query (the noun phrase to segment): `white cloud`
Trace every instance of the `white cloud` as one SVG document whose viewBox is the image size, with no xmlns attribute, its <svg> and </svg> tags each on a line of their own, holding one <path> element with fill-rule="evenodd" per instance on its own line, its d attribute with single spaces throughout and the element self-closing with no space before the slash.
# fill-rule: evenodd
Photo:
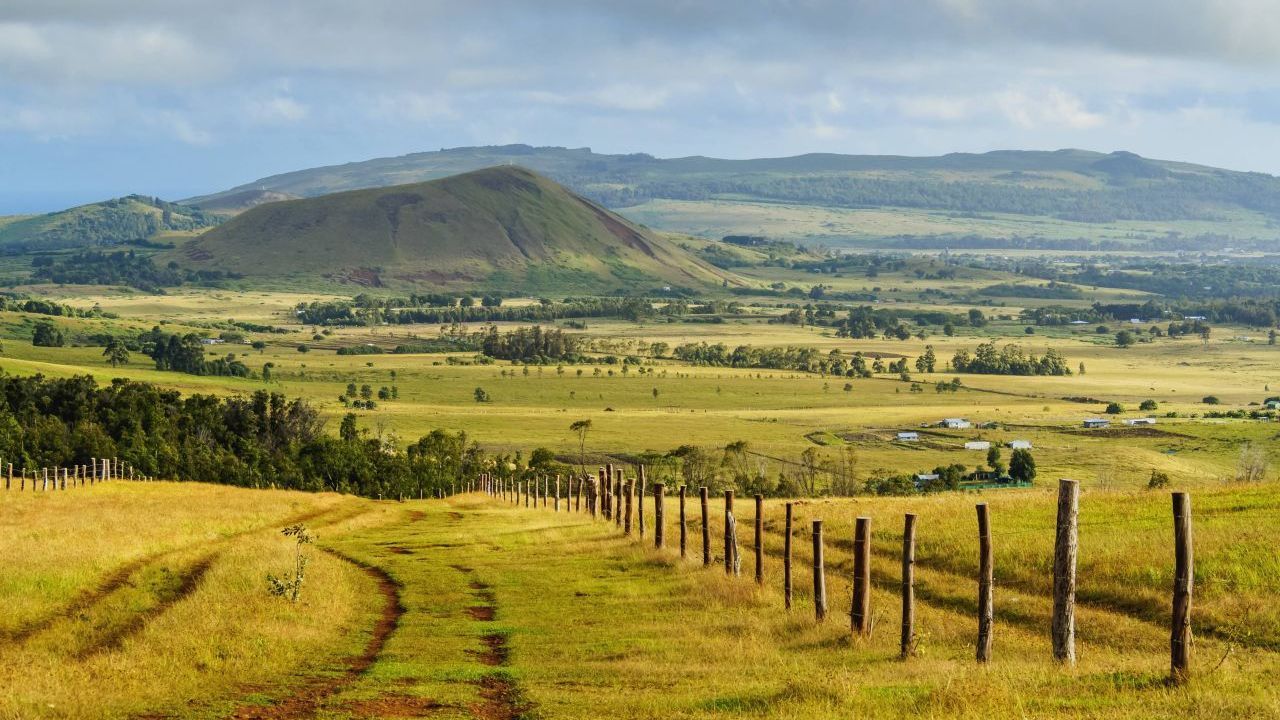
<svg viewBox="0 0 1280 720">
<path fill-rule="evenodd" d="M 307 118 L 310 111 L 309 107 L 288 96 L 275 96 L 268 99 L 253 100 L 248 103 L 247 114 L 253 121 L 264 124 L 290 124 L 299 122 Z"/>
</svg>

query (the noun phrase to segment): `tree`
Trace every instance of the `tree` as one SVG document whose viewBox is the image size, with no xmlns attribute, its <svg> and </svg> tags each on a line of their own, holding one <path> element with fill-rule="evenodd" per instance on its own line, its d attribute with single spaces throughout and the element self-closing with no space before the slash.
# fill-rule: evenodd
<svg viewBox="0 0 1280 720">
<path fill-rule="evenodd" d="M 1220 404 L 1221 400 L 1218 397 L 1210 395 L 1202 398 L 1202 403 L 1211 405 L 1215 405 Z"/>
<path fill-rule="evenodd" d="M 252 342 L 251 347 L 261 353 L 265 350 L 266 346 L 266 342 L 259 340 Z"/>
<path fill-rule="evenodd" d="M 951 337 L 955 335 L 955 326 L 949 322 L 944 325 L 943 330 L 945 336 Z"/>
<path fill-rule="evenodd" d="M 1009 473 L 1012 478 L 1021 482 L 1032 482 L 1036 476 L 1036 466 L 1034 458 L 1030 450 L 1024 449 L 1015 449 L 1011 456 L 1009 468 Z"/>
<path fill-rule="evenodd" d="M 300 353 L 306 353 L 310 351 L 309 345 L 304 344 L 299 344 L 296 349 Z"/>
<path fill-rule="evenodd" d="M 346 442 L 353 442 L 359 439 L 359 432 L 357 426 L 357 416 L 353 413 L 346 413 L 341 422 L 339 433 L 340 439 Z"/>
<path fill-rule="evenodd" d="M 268 362 L 263 365 L 262 374 L 263 383 L 270 383 L 272 379 L 272 369 L 274 366 L 272 362 Z"/>
<path fill-rule="evenodd" d="M 936 366 L 936 355 L 932 345 L 927 345 L 923 354 L 916 359 L 915 366 L 918 371 L 924 373 L 933 373 Z"/>
<path fill-rule="evenodd" d="M 1277 330 L 1273 329 L 1269 331 L 1268 338 L 1268 345 L 1275 346 L 1277 343 Z"/>
<path fill-rule="evenodd" d="M 570 430 L 576 434 L 579 440 L 580 448 L 580 470 L 581 474 L 585 475 L 585 443 L 587 435 L 592 427 L 592 422 L 589 418 L 573 422 L 570 426 Z"/>
<path fill-rule="evenodd" d="M 1146 412 L 1154 411 L 1158 409 L 1158 403 L 1151 399 L 1143 400 L 1139 406 L 1139 410 Z"/>
<path fill-rule="evenodd" d="M 1130 347 L 1135 343 L 1136 339 L 1135 335 L 1130 330 L 1121 330 L 1115 334 L 1115 342 L 1117 347 L 1124 348 Z"/>
<path fill-rule="evenodd" d="M 1107 405 L 1105 412 L 1107 414 L 1117 415 L 1124 412 L 1124 409 L 1122 405 L 1116 402 L 1112 402 Z"/>
<path fill-rule="evenodd" d="M 1268 463 L 1267 453 L 1263 448 L 1249 441 L 1242 446 L 1238 460 L 1236 474 L 1236 481 L 1241 482 L 1257 483 L 1265 479 Z"/>
<path fill-rule="evenodd" d="M 33 330 L 32 343 L 34 346 L 45 347 L 62 347 L 65 343 L 65 336 L 63 332 L 49 321 L 41 321 L 36 323 Z"/>
<path fill-rule="evenodd" d="M 120 338 L 113 336 L 109 341 L 103 353 L 113 368 L 121 364 L 128 364 L 130 357 L 129 351 Z"/>
<path fill-rule="evenodd" d="M 476 403 L 486 403 L 491 401 L 489 394 L 482 387 L 476 387 L 473 394 Z"/>
<path fill-rule="evenodd" d="M 360 388 L 360 395 L 362 399 L 368 400 L 373 397 L 373 391 L 371 385 L 367 384 L 363 384 Z"/>
<path fill-rule="evenodd" d="M 1001 451 L 998 445 L 992 444 L 988 450 L 986 459 L 987 463 L 998 475 L 1003 474 L 1004 470 L 1004 466 L 1001 459 Z"/>
</svg>

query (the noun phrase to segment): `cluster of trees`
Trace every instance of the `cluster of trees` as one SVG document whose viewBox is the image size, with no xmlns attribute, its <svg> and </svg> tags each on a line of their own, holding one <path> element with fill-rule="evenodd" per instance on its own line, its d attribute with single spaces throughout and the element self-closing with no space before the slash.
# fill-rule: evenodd
<svg viewBox="0 0 1280 720">
<path fill-rule="evenodd" d="M 1021 375 L 1046 375 L 1063 376 L 1073 374 L 1066 360 L 1056 349 L 1048 348 L 1042 357 L 1028 353 L 1018 346 L 1010 344 L 998 348 L 995 341 L 979 344 L 972 355 L 967 351 L 962 349 L 956 352 L 951 362 L 952 368 L 958 372 L 978 374 Z"/>
<path fill-rule="evenodd" d="M 0 311 L 17 312 L 62 317 L 116 317 L 111 314 L 105 313 L 95 305 L 92 309 L 85 310 L 43 299 L 32 298 L 13 294 L 0 295 Z"/>
<path fill-rule="evenodd" d="M 224 357 L 210 359 L 206 357 L 205 345 L 201 337 L 193 333 L 182 335 L 166 332 L 158 326 L 138 336 L 134 347 L 154 360 L 157 370 L 184 372 L 189 374 L 246 377 L 250 375 L 249 368 L 233 354 L 228 354 Z"/>
<path fill-rule="evenodd" d="M 440 324 L 486 322 L 550 322 L 563 319 L 598 317 L 619 317 L 635 319 L 655 314 L 652 301 L 642 298 L 609 297 L 595 298 L 572 298 L 557 302 L 545 299 L 535 304 L 516 306 L 502 306 L 500 297 L 488 295 L 490 303 L 476 304 L 466 296 L 456 304 L 441 305 L 415 304 L 415 300 L 435 302 L 452 296 L 419 295 L 377 301 L 364 294 L 351 301 L 321 301 L 299 304 L 295 309 L 295 315 L 300 323 L 312 325 L 343 325 L 350 326 L 388 324 Z"/>
<path fill-rule="evenodd" d="M 325 434 L 318 413 L 305 402 L 260 390 L 249 397 L 187 396 L 149 384 L 118 379 L 101 387 L 89 376 L 60 379 L 36 377 L 0 377 L 0 456 L 26 467 L 86 465 L 92 457 L 118 457 L 143 473 L 160 477 L 248 486 L 354 493 L 374 497 L 416 496 L 454 483 L 479 471 L 486 458 L 464 434 L 433 431 L 401 451 L 392 435 L 371 437 L 357 428 L 355 415 L 345 417 L 338 438 Z"/>
<path fill-rule="evenodd" d="M 555 361 L 566 362 L 577 362 L 580 358 L 579 343 L 576 337 L 554 328 L 545 329 L 540 326 L 534 326 L 530 328 L 518 328 L 502 334 L 496 326 L 492 326 L 478 338 L 480 350 L 487 356 L 498 359 L 537 363 L 543 363 Z"/>
<path fill-rule="evenodd" d="M 37 256 L 32 262 L 34 280 L 63 284 L 89 284 L 130 286 L 153 293 L 165 287 L 174 287 L 186 283 L 213 284 L 224 280 L 238 278 L 236 274 L 213 270 L 189 270 L 180 268 L 174 261 L 162 268 L 157 266 L 150 257 L 141 255 L 132 250 L 107 252 L 94 250 L 86 250 L 67 256 Z"/>
</svg>

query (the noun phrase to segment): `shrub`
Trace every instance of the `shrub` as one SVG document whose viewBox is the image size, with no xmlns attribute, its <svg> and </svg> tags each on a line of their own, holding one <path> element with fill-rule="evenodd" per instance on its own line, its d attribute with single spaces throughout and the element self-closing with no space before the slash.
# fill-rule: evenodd
<svg viewBox="0 0 1280 720">
<path fill-rule="evenodd" d="M 272 596 L 288 598 L 292 602 L 297 602 L 305 579 L 305 571 L 310 559 L 308 555 L 303 552 L 303 546 L 313 542 L 313 538 L 304 524 L 295 524 L 282 530 L 282 534 L 295 540 L 295 557 L 293 571 L 282 576 L 267 574 L 268 591 Z"/>
<path fill-rule="evenodd" d="M 1139 406 L 1139 410 L 1146 412 L 1158 410 L 1158 403 L 1152 399 L 1148 399 L 1143 401 Z"/>
<path fill-rule="evenodd" d="M 1220 404 L 1220 400 L 1218 397 L 1210 395 L 1212 396 L 1206 396 L 1202 399 L 1202 403 L 1206 404 L 1215 405 Z"/>
<path fill-rule="evenodd" d="M 1157 470 L 1152 470 L 1151 475 L 1148 481 L 1147 488 L 1153 490 L 1167 488 L 1171 483 L 1168 474 Z"/>
</svg>

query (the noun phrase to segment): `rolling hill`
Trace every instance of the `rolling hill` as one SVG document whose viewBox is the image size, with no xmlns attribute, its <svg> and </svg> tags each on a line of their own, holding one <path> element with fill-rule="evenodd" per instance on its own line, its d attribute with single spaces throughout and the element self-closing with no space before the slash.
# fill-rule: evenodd
<svg viewBox="0 0 1280 720">
<path fill-rule="evenodd" d="M 174 258 L 189 268 L 225 270 L 253 278 L 323 279 L 374 287 L 406 285 L 463 286 L 509 291 L 563 290 L 581 292 L 738 284 L 736 276 L 703 262 L 661 236 L 625 220 L 544 177 L 515 165 L 479 170 L 429 182 L 336 193 L 320 197 L 263 204 L 241 214 L 173 252 Z"/>
<path fill-rule="evenodd" d="M 276 192 L 305 197 L 335 192 L 435 179 L 494 165 L 517 164 L 546 175 L 586 197 L 656 228 L 713 238 L 725 234 L 763 234 L 788 239 L 836 243 L 882 238 L 912 246 L 913 239 L 930 238 L 954 247 L 983 247 L 982 242 L 955 245 L 953 241 L 998 238 L 994 247 L 1023 247 L 1029 239 L 1053 250 L 1098 240 L 1169 250 L 1219 249 L 1225 236 L 1236 240 L 1225 245 L 1280 250 L 1280 177 L 1146 158 L 1127 152 L 1104 153 L 1081 150 L 956 153 L 933 157 L 812 154 L 790 157 L 735 160 L 700 157 L 661 159 L 645 154 L 601 155 L 589 149 L 511 145 L 449 149 L 290 172 L 184 202 L 207 208 L 226 207 L 230 199 L 248 193 Z"/>
<path fill-rule="evenodd" d="M 166 202 L 156 198 L 138 195 L 131 195 L 47 214 L 15 218 L 0 224 L 0 250 L 11 253 L 113 245 L 151 239 L 165 232 L 197 231 L 215 225 L 221 220 L 197 208 Z"/>
</svg>

